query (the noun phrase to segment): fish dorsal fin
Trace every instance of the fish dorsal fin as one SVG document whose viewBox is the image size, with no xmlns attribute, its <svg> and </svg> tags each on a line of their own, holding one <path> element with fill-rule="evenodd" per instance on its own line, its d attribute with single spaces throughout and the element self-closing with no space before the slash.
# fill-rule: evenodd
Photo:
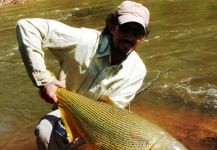
<svg viewBox="0 0 217 150">
<path fill-rule="evenodd" d="M 116 102 L 114 102 L 107 96 L 103 95 L 100 99 L 99 101 L 104 102 L 114 107 L 119 107 L 114 103 Z"/>
</svg>

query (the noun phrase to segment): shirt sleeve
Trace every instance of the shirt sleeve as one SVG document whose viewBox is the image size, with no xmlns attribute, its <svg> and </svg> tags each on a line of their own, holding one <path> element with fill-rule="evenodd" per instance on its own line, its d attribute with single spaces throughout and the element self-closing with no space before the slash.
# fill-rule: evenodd
<svg viewBox="0 0 217 150">
<path fill-rule="evenodd" d="M 109 97 L 118 107 L 123 108 L 124 108 L 129 105 L 129 104 L 135 96 L 136 93 L 139 89 L 143 83 L 144 78 L 146 74 L 146 71 L 144 71 L 144 72 L 140 74 L 135 78 L 134 79 L 130 78 L 127 79 L 124 84 L 123 84 L 115 90 L 109 96 Z"/>
<path fill-rule="evenodd" d="M 132 53 L 124 63 L 122 63 L 123 67 L 119 72 L 117 75 L 117 79 L 121 79 L 122 80 L 117 80 L 117 83 L 111 86 L 110 89 L 113 89 L 107 93 L 109 98 L 119 107 L 121 108 L 125 108 L 131 101 L 135 96 L 136 93 L 142 85 L 146 74 L 146 68 L 144 64 L 138 55 L 134 52 L 132 52 Z"/>
<path fill-rule="evenodd" d="M 32 81 L 35 86 L 41 86 L 52 81 L 54 78 L 47 69 L 44 60 L 44 48 L 59 49 L 73 48 L 79 43 L 81 35 L 81 30 L 78 28 L 74 28 L 66 25 L 57 21 L 36 18 L 32 19 L 23 19 L 18 21 L 16 26 L 17 32 L 17 37 L 19 46 L 19 50 L 23 60 L 24 64 L 29 75 Z"/>
</svg>

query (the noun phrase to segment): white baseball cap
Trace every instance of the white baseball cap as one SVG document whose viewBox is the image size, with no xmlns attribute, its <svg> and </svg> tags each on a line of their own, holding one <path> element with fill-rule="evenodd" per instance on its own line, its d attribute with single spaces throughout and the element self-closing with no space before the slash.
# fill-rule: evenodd
<svg viewBox="0 0 217 150">
<path fill-rule="evenodd" d="M 119 18 L 118 19 L 119 24 L 123 24 L 129 22 L 136 22 L 140 24 L 144 27 L 145 30 L 148 25 L 150 16 L 149 10 L 144 6 L 142 4 L 131 1 L 124 1 L 119 5 L 115 11 L 115 15 Z"/>
</svg>

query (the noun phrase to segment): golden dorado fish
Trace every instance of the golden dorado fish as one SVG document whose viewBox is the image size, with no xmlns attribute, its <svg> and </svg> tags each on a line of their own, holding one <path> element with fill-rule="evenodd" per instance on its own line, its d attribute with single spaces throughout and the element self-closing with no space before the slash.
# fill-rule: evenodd
<svg viewBox="0 0 217 150">
<path fill-rule="evenodd" d="M 58 88 L 56 94 L 59 103 L 64 107 L 60 111 L 64 124 L 66 124 L 66 130 L 69 137 L 73 140 L 78 137 L 82 137 L 85 141 L 92 149 L 97 150 L 101 149 L 122 150 L 188 150 L 186 148 L 168 133 L 156 125 L 141 117 L 137 115 L 132 112 L 119 108 L 114 107 L 106 103 L 91 100 L 74 92 L 68 91 L 64 89 Z"/>
</svg>

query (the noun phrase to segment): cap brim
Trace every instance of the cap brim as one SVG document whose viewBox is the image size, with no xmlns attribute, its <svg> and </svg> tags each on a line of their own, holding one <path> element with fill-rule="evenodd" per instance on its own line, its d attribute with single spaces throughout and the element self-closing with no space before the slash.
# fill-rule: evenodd
<svg viewBox="0 0 217 150">
<path fill-rule="evenodd" d="M 134 15 L 121 15 L 123 16 L 119 16 L 118 19 L 119 24 L 122 24 L 130 22 L 136 22 L 140 24 L 144 27 L 145 30 L 146 28 L 146 23 L 143 21 L 145 20 L 140 17 L 138 17 Z"/>
</svg>

